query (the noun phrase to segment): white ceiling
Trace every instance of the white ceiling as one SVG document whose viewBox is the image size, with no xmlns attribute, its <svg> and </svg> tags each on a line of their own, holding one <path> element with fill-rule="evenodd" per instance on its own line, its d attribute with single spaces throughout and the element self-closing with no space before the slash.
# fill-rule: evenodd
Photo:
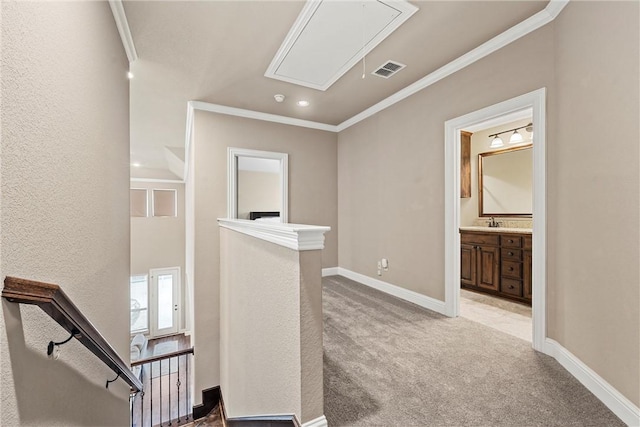
<svg viewBox="0 0 640 427">
<path fill-rule="evenodd" d="M 341 123 L 429 74 L 545 8 L 548 1 L 410 1 L 420 9 L 393 33 L 367 54 L 367 77 L 362 80 L 362 65 L 360 61 L 325 91 L 321 91 L 269 78 L 264 75 L 305 4 L 301 1 L 250 1 L 124 1 L 124 9 L 138 57 L 130 66 L 135 76 L 131 81 L 131 162 L 141 162 L 144 167 L 132 169 L 132 176 L 159 178 L 176 178 L 168 169 L 165 147 L 184 147 L 187 102 L 194 100 L 336 125 Z M 373 76 L 370 72 L 390 59 L 408 66 L 389 80 Z M 305 98 L 312 104 L 304 108 L 298 107 L 294 102 Z M 284 103 L 276 103 L 273 97 L 278 92 L 287 97 Z"/>
</svg>

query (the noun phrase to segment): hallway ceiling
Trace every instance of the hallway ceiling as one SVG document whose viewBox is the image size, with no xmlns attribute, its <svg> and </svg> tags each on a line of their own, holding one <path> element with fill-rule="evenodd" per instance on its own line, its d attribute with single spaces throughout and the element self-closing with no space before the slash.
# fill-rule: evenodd
<svg viewBox="0 0 640 427">
<path fill-rule="evenodd" d="M 361 60 L 325 91 L 318 90 L 266 77 L 265 73 L 292 26 L 305 5 L 304 1 L 124 1 L 124 8 L 138 57 L 130 66 L 135 77 L 131 81 L 131 163 L 140 162 L 142 167 L 132 167 L 132 176 L 177 179 L 168 169 L 165 147 L 184 147 L 187 101 L 195 100 L 335 125 L 339 124 L 418 80 L 545 8 L 549 1 L 410 1 L 420 9 L 366 56 L 366 78 L 362 79 L 363 70 Z M 390 60 L 407 66 L 389 79 L 374 76 L 369 73 Z M 282 94 L 287 97 L 281 104 L 274 101 L 274 94 Z M 302 99 L 309 100 L 309 107 L 298 107 L 295 102 Z"/>
</svg>

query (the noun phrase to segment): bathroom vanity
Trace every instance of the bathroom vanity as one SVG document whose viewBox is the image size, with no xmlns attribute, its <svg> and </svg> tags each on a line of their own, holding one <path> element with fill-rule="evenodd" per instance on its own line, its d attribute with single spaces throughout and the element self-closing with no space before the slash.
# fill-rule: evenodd
<svg viewBox="0 0 640 427">
<path fill-rule="evenodd" d="M 530 229 L 475 227 L 460 227 L 461 264 L 461 287 L 525 303 L 531 304 L 532 288 L 532 237 Z"/>
</svg>

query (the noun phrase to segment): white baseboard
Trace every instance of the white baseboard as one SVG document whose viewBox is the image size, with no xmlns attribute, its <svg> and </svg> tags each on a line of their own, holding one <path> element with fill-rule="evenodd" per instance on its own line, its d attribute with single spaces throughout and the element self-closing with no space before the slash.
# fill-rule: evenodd
<svg viewBox="0 0 640 427">
<path fill-rule="evenodd" d="M 332 267 L 328 268 L 323 268 L 322 271 L 322 277 L 338 275 L 339 267 Z"/>
<path fill-rule="evenodd" d="M 302 427 L 328 427 L 328 423 L 326 418 L 324 415 L 322 416 L 302 424 Z"/>
<path fill-rule="evenodd" d="M 396 297 L 407 301 L 441 314 L 445 314 L 445 304 L 444 302 L 392 284 L 358 273 L 349 270 L 341 267 L 337 267 L 337 274 L 378 290 Z"/>
<path fill-rule="evenodd" d="M 600 400 L 617 416 L 628 425 L 635 427 L 640 426 L 640 409 L 625 397 L 606 381 L 574 355 L 569 351 L 553 339 L 547 338 L 545 342 L 545 353 L 553 357 L 570 373 Z"/>
</svg>

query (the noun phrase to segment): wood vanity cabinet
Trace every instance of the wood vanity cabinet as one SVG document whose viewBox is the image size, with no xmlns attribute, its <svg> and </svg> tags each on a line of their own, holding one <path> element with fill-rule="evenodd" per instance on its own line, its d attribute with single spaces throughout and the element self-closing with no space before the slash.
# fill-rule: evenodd
<svg viewBox="0 0 640 427">
<path fill-rule="evenodd" d="M 460 235 L 461 249 L 461 283 L 462 287 L 528 303 L 531 303 L 531 235 L 510 233 L 466 231 L 462 230 Z"/>
</svg>

